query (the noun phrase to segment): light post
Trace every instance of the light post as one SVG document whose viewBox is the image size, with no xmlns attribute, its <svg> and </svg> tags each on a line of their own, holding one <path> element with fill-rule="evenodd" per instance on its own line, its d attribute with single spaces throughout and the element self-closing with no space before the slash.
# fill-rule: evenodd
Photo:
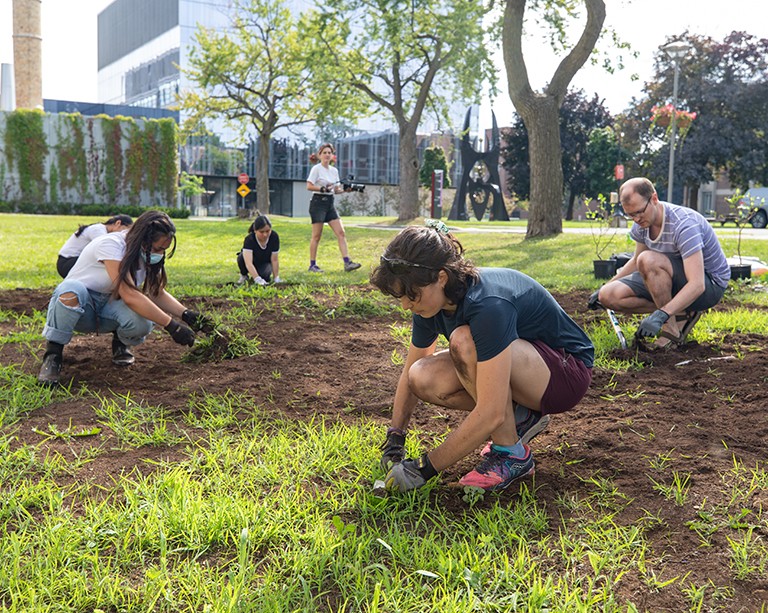
<svg viewBox="0 0 768 613">
<path fill-rule="evenodd" d="M 677 125 L 677 104 L 679 73 L 680 62 L 687 54 L 691 48 L 691 45 L 683 41 L 674 41 L 665 45 L 661 48 L 673 62 L 674 66 L 672 114 L 671 121 L 671 128 L 668 181 L 667 188 L 667 201 L 672 202 L 674 182 L 674 172 L 675 152 Z"/>
</svg>

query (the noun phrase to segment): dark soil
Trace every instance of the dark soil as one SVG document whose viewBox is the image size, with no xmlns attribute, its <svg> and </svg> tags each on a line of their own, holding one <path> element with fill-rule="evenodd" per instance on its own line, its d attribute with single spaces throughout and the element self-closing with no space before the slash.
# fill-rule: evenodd
<svg viewBox="0 0 768 613">
<path fill-rule="evenodd" d="M 680 592 L 684 586 L 711 583 L 734 592 L 724 611 L 757 611 L 768 602 L 768 578 L 734 579 L 728 564 L 728 529 L 717 530 L 708 549 L 685 523 L 695 519 L 696 508 L 729 503 L 723 492 L 729 486 L 719 478 L 733 468 L 734 458 L 748 468 L 765 467 L 768 424 L 766 417 L 768 358 L 764 337 L 734 333 L 717 345 L 690 344 L 672 351 L 641 349 L 636 352 L 647 368 L 620 374 L 596 370 L 590 391 L 576 410 L 554 417 L 549 429 L 533 442 L 537 463 L 535 482 L 537 499 L 553 513 L 559 496 L 566 494 L 585 499 L 595 486 L 584 481 L 594 476 L 612 480 L 629 502 L 615 521 L 628 525 L 652 514 L 661 519 L 648 534 L 659 581 L 679 577 L 678 588 L 657 590 L 634 579 L 624 580 L 616 587 L 619 599 L 633 601 L 641 611 L 684 611 L 691 605 Z M 400 367 L 392 365 L 391 353 L 397 346 L 388 327 L 398 318 L 325 318 L 318 312 L 285 314 L 275 303 L 267 304 L 256 319 L 238 328 L 247 338 L 259 337 L 263 353 L 252 357 L 198 363 L 181 361 L 187 348 L 174 344 L 167 334 L 155 333 L 136 351 L 136 364 L 126 368 L 115 368 L 109 360 L 110 336 L 77 336 L 65 351 L 63 376 L 102 394 L 130 394 L 134 401 L 163 406 L 180 422 L 192 393 L 222 394 L 229 390 L 250 395 L 261 406 L 272 407 L 290 419 L 310 419 L 320 414 L 330 419 L 357 422 L 362 414 L 386 426 Z M 74 397 L 31 412 L 18 426 L 18 444 L 34 444 L 60 451 L 97 444 L 105 451 L 72 478 L 110 485 L 117 474 L 154 470 L 148 459 L 183 459 L 182 448 L 115 450 L 107 428 L 97 437 L 83 437 L 68 442 L 40 437 L 32 428 L 87 429 L 97 426 L 97 418 L 88 401 Z M 0 293 L 0 309 L 24 313 L 46 309 L 49 293 L 19 289 Z M 441 433 L 460 422 L 461 414 L 431 406 L 418 407 L 415 424 L 423 431 Z M 669 485 L 672 470 L 691 475 L 691 487 L 686 504 L 679 507 L 655 490 L 649 476 Z M 0 362 L 22 364 L 25 371 L 36 375 L 41 354 L 20 343 L 0 344 Z M 587 292 L 555 296 L 569 313 L 582 324 L 605 316 L 586 310 Z M 760 524 L 760 514 L 768 509 L 768 491 L 756 490 L 741 504 L 752 513 L 745 521 Z M 445 486 L 438 495 L 442 505 L 461 514 L 468 511 L 460 490 Z M 445 484 L 455 481 L 479 460 L 474 454 L 440 475 Z M 231 306 L 226 300 L 186 300 L 208 312 L 224 312 Z M 667 473 L 653 471 L 649 462 L 659 454 L 668 454 L 674 459 Z M 764 521 L 755 531 L 764 544 L 768 538 Z M 616 357 L 635 357 L 635 350 L 616 350 Z M 518 491 L 514 486 L 500 496 L 513 500 Z M 478 504 L 492 504 L 493 496 Z M 4 333 L 12 325 L 0 324 Z"/>
</svg>

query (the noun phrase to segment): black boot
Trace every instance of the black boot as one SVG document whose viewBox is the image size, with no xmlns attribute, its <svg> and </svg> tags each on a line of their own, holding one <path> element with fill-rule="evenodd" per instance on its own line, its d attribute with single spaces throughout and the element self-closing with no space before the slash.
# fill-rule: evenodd
<svg viewBox="0 0 768 613">
<path fill-rule="evenodd" d="M 119 366 L 127 366 L 133 364 L 135 360 L 134 356 L 125 344 L 123 344 L 119 339 L 116 332 L 113 332 L 112 349 L 112 363 Z"/>
<path fill-rule="evenodd" d="M 42 385 L 53 387 L 58 385 L 59 381 L 62 364 L 63 345 L 49 341 L 47 345 L 42 364 L 38 377 L 38 382 Z"/>
</svg>

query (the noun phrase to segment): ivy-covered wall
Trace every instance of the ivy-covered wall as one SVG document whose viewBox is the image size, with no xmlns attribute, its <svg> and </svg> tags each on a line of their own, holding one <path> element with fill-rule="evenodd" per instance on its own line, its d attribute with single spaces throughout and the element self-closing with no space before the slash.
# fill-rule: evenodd
<svg viewBox="0 0 768 613">
<path fill-rule="evenodd" d="M 178 164 L 178 135 L 176 123 L 171 119 L 154 119 L 144 120 L 122 117 L 84 117 L 79 114 L 47 114 L 38 110 L 18 110 L 11 112 L 0 112 L 0 208 L 7 211 L 37 213 L 66 213 L 80 211 L 84 205 L 177 207 Z"/>
</svg>

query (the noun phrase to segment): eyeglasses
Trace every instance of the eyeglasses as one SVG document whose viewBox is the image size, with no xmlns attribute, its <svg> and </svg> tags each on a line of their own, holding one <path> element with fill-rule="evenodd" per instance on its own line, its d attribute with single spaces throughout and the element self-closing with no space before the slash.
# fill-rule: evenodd
<svg viewBox="0 0 768 613">
<path fill-rule="evenodd" d="M 388 258 L 382 255 L 379 262 L 395 274 L 405 274 L 412 268 L 418 268 L 430 270 L 440 270 L 437 268 L 424 265 L 397 258 Z"/>
<path fill-rule="evenodd" d="M 633 219 L 636 219 L 642 216 L 646 210 L 651 201 L 653 196 L 650 196 L 643 208 L 639 210 L 634 212 L 630 212 L 624 211 L 625 215 L 626 215 Z"/>
</svg>

